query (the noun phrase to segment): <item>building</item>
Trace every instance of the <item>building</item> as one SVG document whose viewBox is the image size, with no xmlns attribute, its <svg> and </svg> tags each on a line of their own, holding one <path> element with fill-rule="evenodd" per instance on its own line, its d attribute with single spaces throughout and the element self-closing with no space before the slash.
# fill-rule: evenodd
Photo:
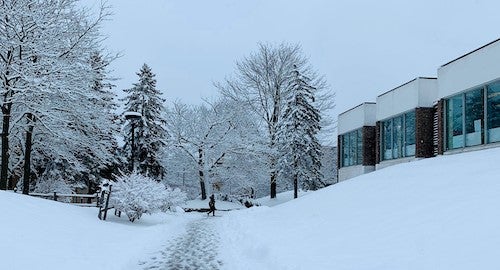
<svg viewBox="0 0 500 270">
<path fill-rule="evenodd" d="M 439 136 L 439 143 L 440 153 L 451 153 L 487 147 L 494 146 L 500 142 L 500 38 L 486 45 L 456 59 L 438 68 L 438 96 L 439 102 L 438 111 L 441 121 L 441 128 Z"/>
<path fill-rule="evenodd" d="M 376 142 L 375 138 L 376 134 L 375 128 L 376 122 L 376 104 L 367 102 L 359 105 L 347 111 L 340 114 L 338 118 L 338 175 L 338 180 L 341 181 L 369 172 L 374 171 L 376 162 L 375 157 L 375 152 Z"/>
<path fill-rule="evenodd" d="M 340 114 L 338 118 L 339 180 L 341 181 L 378 169 L 398 163 L 424 158 L 432 157 L 436 154 L 449 154 L 500 146 L 500 38 L 445 64 L 438 68 L 437 78 L 419 77 L 378 96 L 375 103 L 364 103 Z"/>
<path fill-rule="evenodd" d="M 431 78 L 419 77 L 382 94 L 377 97 L 376 108 L 377 132 L 377 150 L 376 154 L 377 168 L 380 168 L 402 162 L 414 160 L 414 159 L 432 157 L 434 153 L 433 138 L 433 134 L 434 104 L 437 98 L 438 86 L 436 78 Z"/>
</svg>

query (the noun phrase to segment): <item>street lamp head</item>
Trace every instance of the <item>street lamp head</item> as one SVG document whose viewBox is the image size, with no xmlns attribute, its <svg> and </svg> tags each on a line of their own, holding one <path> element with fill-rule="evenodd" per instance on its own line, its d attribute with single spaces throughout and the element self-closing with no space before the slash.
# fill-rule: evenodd
<svg viewBox="0 0 500 270">
<path fill-rule="evenodd" d="M 129 120 L 138 119 L 142 117 L 142 114 L 137 112 L 129 111 L 128 111 L 124 113 L 125 119 Z"/>
</svg>

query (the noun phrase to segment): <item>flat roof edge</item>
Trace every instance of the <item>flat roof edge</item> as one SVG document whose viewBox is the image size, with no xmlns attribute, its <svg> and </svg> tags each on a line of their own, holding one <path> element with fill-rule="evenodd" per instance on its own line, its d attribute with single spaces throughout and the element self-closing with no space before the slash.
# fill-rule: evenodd
<svg viewBox="0 0 500 270">
<path fill-rule="evenodd" d="M 500 38 L 497 39 L 486 44 L 480 47 L 465 54 L 446 63 L 440 66 L 440 68 L 444 67 L 465 57 L 478 51 L 495 43 L 499 41 L 500 41 Z"/>
<path fill-rule="evenodd" d="M 435 77 L 417 77 L 413 79 L 400 85 L 377 96 L 378 97 L 380 97 L 393 91 L 404 86 L 413 82 L 419 79 L 437 80 L 437 78 Z"/>
<path fill-rule="evenodd" d="M 376 105 L 376 102 L 364 102 L 356 106 L 341 113 L 338 115 L 340 116 L 348 112 L 353 110 L 366 104 L 375 105 Z"/>
</svg>

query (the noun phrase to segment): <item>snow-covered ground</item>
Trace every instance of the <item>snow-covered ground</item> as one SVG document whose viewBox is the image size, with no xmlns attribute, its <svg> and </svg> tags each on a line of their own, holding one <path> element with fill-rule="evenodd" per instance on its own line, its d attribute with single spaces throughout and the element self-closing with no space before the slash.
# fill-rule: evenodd
<svg viewBox="0 0 500 270">
<path fill-rule="evenodd" d="M 108 221 L 101 221 L 97 218 L 98 208 L 84 208 L 8 192 L 0 192 L 0 240 L 0 269 L 123 269 L 129 265 L 134 265 L 149 252 L 153 252 L 170 239 L 184 232 L 185 226 L 193 217 L 184 213 L 162 214 L 151 216 L 145 215 L 139 221 L 132 223 L 125 217 L 120 218 L 113 216 L 113 211 L 108 211 Z"/>
<path fill-rule="evenodd" d="M 487 150 L 439 157 L 393 166 L 343 182 L 317 192 L 310 192 L 298 199 L 285 202 L 291 193 L 279 194 L 278 200 L 260 200 L 265 206 L 228 212 L 217 212 L 218 217 L 208 217 L 202 213 L 178 213 L 146 216 L 131 224 L 125 217 L 117 218 L 111 214 L 105 222 L 97 219 L 97 210 L 79 207 L 0 191 L 0 269 L 174 269 L 190 265 L 187 269 L 274 269 L 498 269 L 500 265 L 500 180 L 500 148 Z M 206 207 L 207 201 L 189 202 L 190 207 Z M 218 207 L 233 207 L 217 201 Z"/>
<path fill-rule="evenodd" d="M 229 213 L 222 222 L 222 256 L 226 269 L 446 269 L 500 269 L 500 148 L 487 150 L 439 157 L 393 166 L 349 180 L 290 202 L 273 207 L 262 207 Z"/>
</svg>

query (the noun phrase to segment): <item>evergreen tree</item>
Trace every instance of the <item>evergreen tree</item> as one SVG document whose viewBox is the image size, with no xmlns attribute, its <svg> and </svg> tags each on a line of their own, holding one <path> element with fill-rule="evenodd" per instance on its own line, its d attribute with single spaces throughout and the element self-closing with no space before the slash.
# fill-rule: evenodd
<svg viewBox="0 0 500 270">
<path fill-rule="evenodd" d="M 325 185 L 321 181 L 322 176 L 320 171 L 321 167 L 321 147 L 316 136 L 320 129 L 320 114 L 318 109 L 314 107 L 314 94 L 315 88 L 309 84 L 310 79 L 300 73 L 295 65 L 290 77 L 290 84 L 291 91 L 287 99 L 286 105 L 282 117 L 282 122 L 278 131 L 278 135 L 280 158 L 280 173 L 287 179 L 293 179 L 294 191 L 294 198 L 297 198 L 297 191 L 299 182 L 302 189 L 311 190 L 315 190 Z"/>
<path fill-rule="evenodd" d="M 140 114 L 140 119 L 132 119 L 125 124 L 125 143 L 123 151 L 130 163 L 135 165 L 133 170 L 137 170 L 138 173 L 158 180 L 162 179 L 165 173 L 165 169 L 161 163 L 162 155 L 168 135 L 165 127 L 166 121 L 163 117 L 165 110 L 164 103 L 165 99 L 161 98 L 161 92 L 156 87 L 156 82 L 155 75 L 149 66 L 145 64 L 137 74 L 140 80 L 131 88 L 124 90 L 128 95 L 122 100 L 126 101 L 125 108 L 125 113 L 134 112 Z M 132 138 L 134 138 L 134 145 L 132 145 Z M 133 155 L 130 154 L 134 151 Z"/>
</svg>

